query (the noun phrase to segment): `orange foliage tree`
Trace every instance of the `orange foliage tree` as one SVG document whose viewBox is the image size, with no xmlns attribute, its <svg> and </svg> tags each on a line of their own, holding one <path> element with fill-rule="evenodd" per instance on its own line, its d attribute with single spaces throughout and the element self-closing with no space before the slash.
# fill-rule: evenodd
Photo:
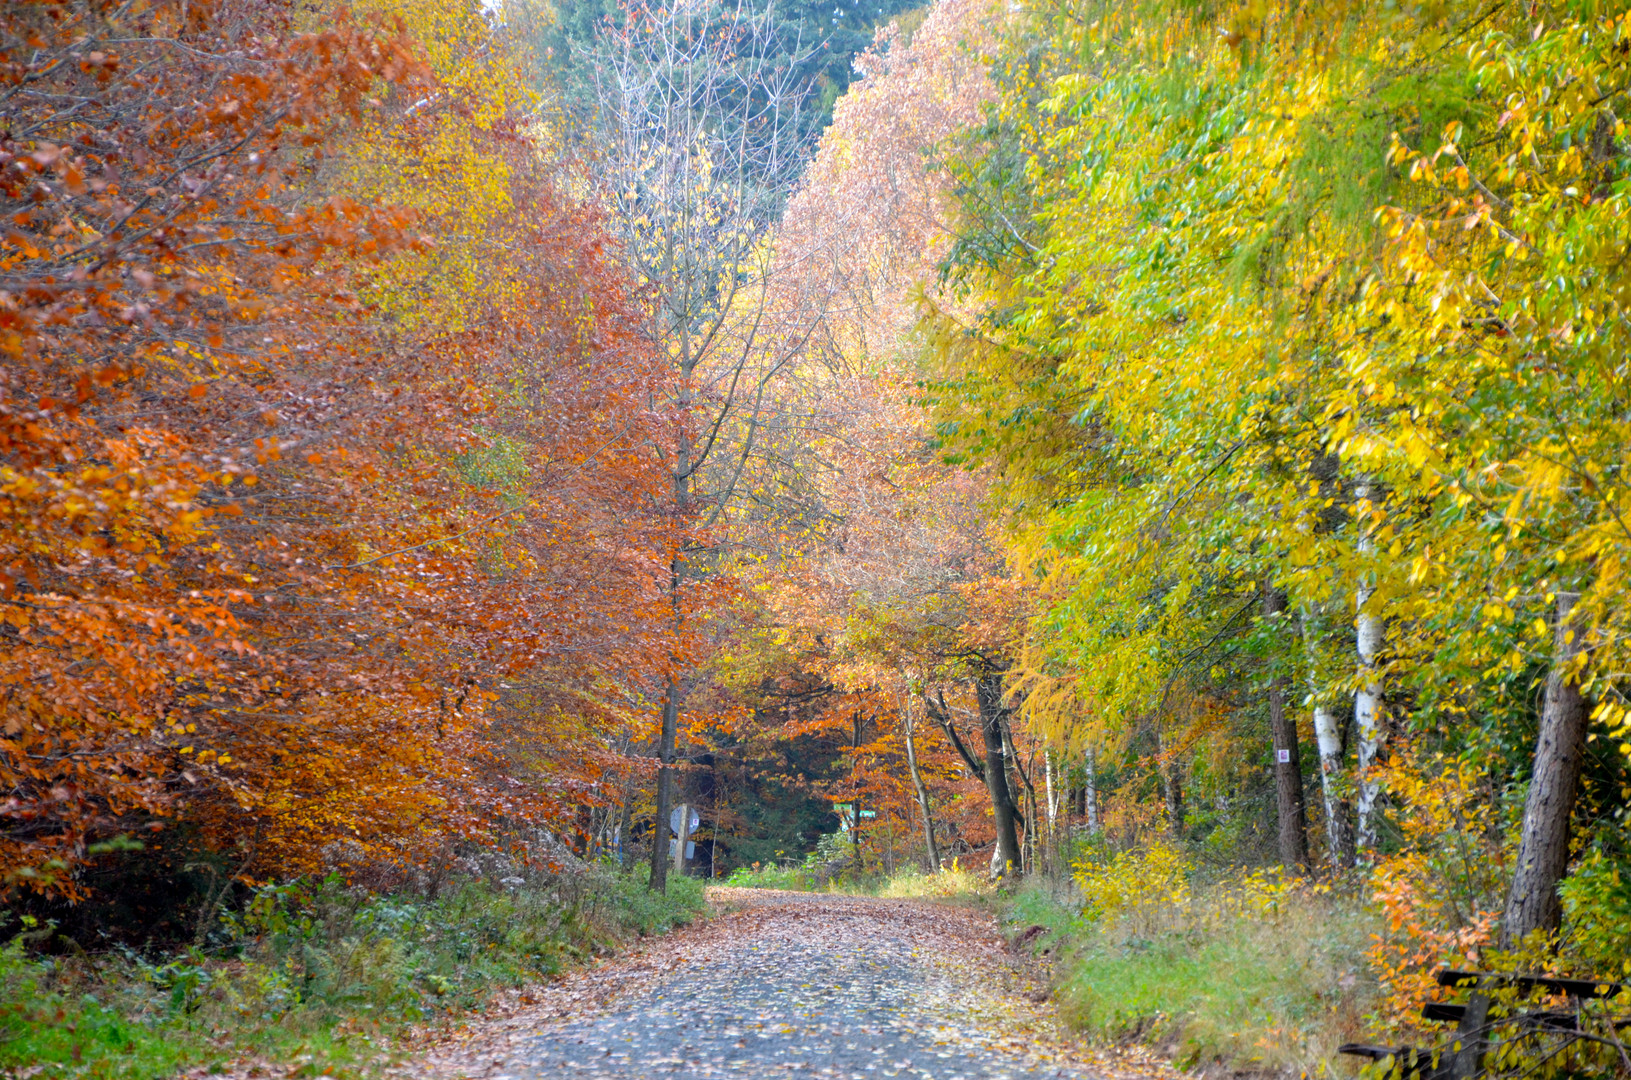
<svg viewBox="0 0 1631 1080">
<path fill-rule="evenodd" d="M 290 5 L 242 0 L 139 5 L 80 1 L 10 6 L 0 16 L 0 194 L 7 225 L 0 267 L 0 493 L 1 777 L 0 868 L 7 886 L 72 897 L 85 891 L 75 873 L 99 840 L 181 819 L 250 874 L 282 875 L 368 861 L 421 859 L 460 838 L 496 843 L 552 824 L 565 806 L 592 797 L 609 727 L 644 709 L 645 682 L 666 672 L 655 575 L 675 546 L 648 448 L 672 420 L 650 406 L 664 373 L 638 335 L 598 219 L 564 199 L 518 123 L 487 125 L 478 137 L 511 160 L 509 213 L 492 227 L 511 256 L 490 271 L 506 285 L 471 297 L 458 333 L 403 329 L 358 298 L 394 257 L 424 258 L 434 216 L 333 197 L 324 186 L 326 152 L 365 117 L 410 140 L 423 102 L 436 100 L 434 77 L 401 27 L 334 14 L 319 32 L 298 32 Z"/>
</svg>

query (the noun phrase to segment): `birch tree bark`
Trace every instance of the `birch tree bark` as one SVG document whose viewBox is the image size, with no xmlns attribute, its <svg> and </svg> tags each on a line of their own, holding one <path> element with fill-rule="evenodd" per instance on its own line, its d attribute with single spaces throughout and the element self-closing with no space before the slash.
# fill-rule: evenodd
<svg viewBox="0 0 1631 1080">
<path fill-rule="evenodd" d="M 1327 831 L 1328 857 L 1337 867 L 1350 868 L 1355 864 L 1352 810 L 1345 787 L 1344 765 L 1346 746 L 1345 732 L 1340 716 L 1322 700 L 1323 689 L 1319 673 L 1319 643 L 1321 633 L 1317 614 L 1312 607 L 1304 607 L 1301 618 L 1305 652 L 1307 657 L 1309 695 L 1313 702 L 1313 723 L 1319 755 L 1321 784 Z"/>
<path fill-rule="evenodd" d="M 1096 754 L 1094 748 L 1090 747 L 1084 752 L 1085 789 L 1085 814 L 1087 827 L 1090 835 L 1099 831 L 1099 822 L 1097 800 Z"/>
<path fill-rule="evenodd" d="M 1380 789 L 1372 771 L 1382 743 L 1382 684 L 1377 662 L 1384 640 L 1384 622 L 1371 603 L 1374 593 L 1373 580 L 1367 570 L 1362 570 L 1356 590 L 1356 631 L 1359 666 L 1359 688 L 1355 696 L 1354 714 L 1358 733 L 1356 847 L 1359 852 L 1370 852 L 1376 844 L 1376 804 Z M 1374 556 L 1375 546 L 1369 529 L 1364 528 L 1357 546 L 1362 564 Z M 1369 484 L 1360 484 L 1355 492 L 1361 508 L 1366 507 L 1373 490 Z"/>
<path fill-rule="evenodd" d="M 1046 815 L 1046 845 L 1048 852 L 1048 860 L 1050 872 L 1056 859 L 1054 854 L 1058 851 L 1057 838 L 1057 810 L 1054 760 L 1051 748 L 1044 748 Z"/>
</svg>

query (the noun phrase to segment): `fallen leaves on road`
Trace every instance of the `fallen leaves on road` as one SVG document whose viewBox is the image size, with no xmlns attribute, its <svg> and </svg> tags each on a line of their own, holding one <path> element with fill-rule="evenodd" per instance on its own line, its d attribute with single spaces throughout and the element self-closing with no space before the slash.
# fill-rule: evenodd
<svg viewBox="0 0 1631 1080">
<path fill-rule="evenodd" d="M 787 1076 L 957 1078 L 1058 1077 L 1175 1077 L 1173 1070 L 1140 1054 L 1112 1054 L 1090 1048 L 1062 1031 L 1046 998 L 1045 973 L 1010 953 L 991 918 L 976 911 L 927 902 L 716 888 L 709 891 L 718 917 L 649 943 L 637 952 L 579 970 L 549 986 L 511 995 L 458 1029 L 423 1032 L 408 1061 L 391 1071 L 405 1080 L 527 1080 L 565 1076 L 599 1078 Z"/>
</svg>

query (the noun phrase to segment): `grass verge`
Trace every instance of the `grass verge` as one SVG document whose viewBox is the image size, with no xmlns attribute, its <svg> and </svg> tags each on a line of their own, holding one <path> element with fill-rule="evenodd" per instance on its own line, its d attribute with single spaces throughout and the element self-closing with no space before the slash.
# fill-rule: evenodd
<svg viewBox="0 0 1631 1080">
<path fill-rule="evenodd" d="M 1363 957 L 1375 917 L 1350 898 L 1281 884 L 1254 894 L 1233 881 L 1198 887 L 1177 899 L 1154 892 L 1108 912 L 1096 909 L 1073 882 L 1029 881 L 1009 898 L 1003 913 L 1010 932 L 1052 956 L 1061 1018 L 1099 1042 L 1148 1042 L 1183 1068 L 1234 1073 L 1312 1074 L 1337 1064 L 1336 1046 L 1361 1038 L 1375 998 L 1375 984 Z"/>
<path fill-rule="evenodd" d="M 363 1076 L 390 1060 L 390 1037 L 406 1025 L 477 1009 L 494 992 L 547 978 L 580 959 L 612 950 L 631 939 L 692 921 L 705 909 L 701 880 L 672 877 L 666 895 L 650 894 L 642 877 L 596 868 L 569 877 L 509 878 L 499 885 L 471 882 L 435 898 L 368 895 L 330 881 L 263 888 L 209 936 L 209 945 L 158 958 L 127 950 L 95 955 L 78 952 L 41 956 L 34 949 L 65 946 L 49 926 L 25 925 L 0 951 L 0 1075 L 148 1080 L 195 1068 L 218 1069 L 247 1059 L 284 1063 L 289 1076 Z"/>
</svg>

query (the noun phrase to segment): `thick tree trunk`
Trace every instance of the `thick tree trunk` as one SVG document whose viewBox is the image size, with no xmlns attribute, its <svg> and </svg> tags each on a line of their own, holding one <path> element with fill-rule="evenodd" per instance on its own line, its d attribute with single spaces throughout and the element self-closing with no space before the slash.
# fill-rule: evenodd
<svg viewBox="0 0 1631 1080">
<path fill-rule="evenodd" d="M 1557 930 L 1562 916 L 1557 887 L 1566 872 L 1569 855 L 1569 824 L 1577 793 L 1583 761 L 1588 711 L 1577 683 L 1573 681 L 1576 663 L 1584 647 L 1584 631 L 1574 613 L 1578 593 L 1560 593 L 1557 598 L 1553 665 L 1547 683 L 1530 784 L 1525 807 L 1515 875 L 1503 919 L 1502 944 L 1509 947 L 1519 944 L 1531 932 Z"/>
<path fill-rule="evenodd" d="M 1269 685 L 1268 703 L 1276 785 L 1279 850 L 1283 866 L 1306 873 L 1310 868 L 1308 852 L 1305 800 L 1298 735 L 1295 719 L 1288 715 L 1286 704 L 1290 688 L 1290 678 L 1282 675 L 1275 678 Z M 1266 619 L 1277 619 L 1285 610 L 1285 597 L 1265 580 L 1262 591 L 1263 614 Z"/>
<path fill-rule="evenodd" d="M 935 836 L 929 794 L 923 779 L 916 753 L 915 740 L 915 723 L 909 697 L 906 703 L 904 737 L 907 761 L 922 819 L 928 860 L 932 872 L 939 873 L 941 861 Z"/>
<path fill-rule="evenodd" d="M 976 687 L 985 751 L 984 777 L 992 803 L 997 833 L 996 862 L 999 875 L 1022 873 L 1022 860 L 1016 828 L 1016 809 L 1007 778 L 1003 732 L 1003 721 L 1006 710 L 1002 701 L 1002 673 L 994 673 L 979 677 Z"/>
<path fill-rule="evenodd" d="M 1321 785 L 1327 828 L 1328 857 L 1333 865 L 1350 869 L 1355 862 L 1351 807 L 1344 788 L 1345 735 L 1340 717 L 1320 700 L 1321 688 L 1318 675 L 1317 648 L 1320 633 L 1316 617 L 1305 607 L 1302 616 L 1304 642 L 1309 668 L 1309 695 L 1314 700 L 1313 721 L 1320 762 Z"/>
<path fill-rule="evenodd" d="M 1384 625 L 1382 617 L 1373 610 L 1370 601 L 1374 592 L 1369 576 L 1362 574 L 1356 593 L 1356 630 L 1360 685 L 1355 697 L 1355 717 L 1358 734 L 1356 848 L 1363 853 L 1373 851 L 1377 839 L 1376 806 L 1380 788 L 1372 770 L 1382 745 L 1382 684 L 1377 662 L 1383 642 Z M 1374 553 L 1374 541 L 1367 530 L 1357 543 L 1362 562 Z M 1357 487 L 1356 495 L 1361 502 L 1367 501 L 1373 491 L 1367 483 Z"/>
</svg>

